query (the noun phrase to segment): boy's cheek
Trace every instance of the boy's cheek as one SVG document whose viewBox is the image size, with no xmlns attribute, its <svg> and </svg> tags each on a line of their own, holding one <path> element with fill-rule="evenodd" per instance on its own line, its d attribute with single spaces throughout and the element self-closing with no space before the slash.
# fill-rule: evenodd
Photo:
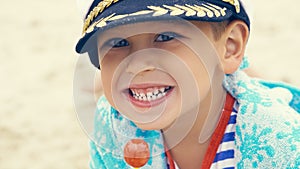
<svg viewBox="0 0 300 169">
<path fill-rule="evenodd" d="M 103 70 L 101 70 L 102 83 L 103 89 L 104 94 L 106 98 L 113 107 L 114 105 L 114 104 L 112 100 L 112 92 L 111 94 L 112 89 L 111 78 L 109 78 L 113 76 L 108 72 L 105 71 L 105 69 Z"/>
</svg>

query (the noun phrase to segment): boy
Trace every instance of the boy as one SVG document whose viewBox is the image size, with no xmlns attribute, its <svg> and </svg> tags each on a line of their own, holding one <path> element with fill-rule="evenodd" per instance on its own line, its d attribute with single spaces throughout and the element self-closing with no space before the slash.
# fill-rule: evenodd
<svg viewBox="0 0 300 169">
<path fill-rule="evenodd" d="M 210 168 L 299 168 L 300 162 L 300 145 L 299 100 L 300 90 L 281 83 L 272 83 L 247 77 L 241 70 L 248 64 L 243 57 L 250 30 L 250 21 L 242 2 L 237 0 L 207 0 L 203 1 L 187 0 L 181 1 L 167 0 L 163 1 L 147 0 L 94 0 L 85 18 L 83 36 L 77 44 L 76 51 L 80 53 L 88 52 L 91 61 L 101 72 L 104 95 L 99 100 L 95 117 L 95 128 L 91 144 L 91 168 L 128 168 L 132 167 L 151 168 L 179 168 L 183 169 Z"/>
</svg>

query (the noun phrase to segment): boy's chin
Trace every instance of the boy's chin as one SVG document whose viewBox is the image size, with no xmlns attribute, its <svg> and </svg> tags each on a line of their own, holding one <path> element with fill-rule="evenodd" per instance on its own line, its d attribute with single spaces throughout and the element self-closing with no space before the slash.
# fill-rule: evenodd
<svg viewBox="0 0 300 169">
<path fill-rule="evenodd" d="M 152 122 L 148 123 L 135 123 L 137 127 L 138 127 L 143 130 L 163 130 L 169 126 L 171 124 L 165 123 L 161 123 Z"/>
</svg>

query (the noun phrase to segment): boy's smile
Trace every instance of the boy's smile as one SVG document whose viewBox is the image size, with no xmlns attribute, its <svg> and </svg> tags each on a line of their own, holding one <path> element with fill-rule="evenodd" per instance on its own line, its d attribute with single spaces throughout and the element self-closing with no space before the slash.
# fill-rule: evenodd
<svg viewBox="0 0 300 169">
<path fill-rule="evenodd" d="M 134 105 L 142 107 L 147 107 L 156 106 L 156 105 L 161 103 L 162 102 L 171 94 L 173 87 L 171 86 L 166 86 L 158 84 L 137 84 L 135 85 L 131 85 L 128 91 L 128 96 L 130 100 Z"/>
</svg>

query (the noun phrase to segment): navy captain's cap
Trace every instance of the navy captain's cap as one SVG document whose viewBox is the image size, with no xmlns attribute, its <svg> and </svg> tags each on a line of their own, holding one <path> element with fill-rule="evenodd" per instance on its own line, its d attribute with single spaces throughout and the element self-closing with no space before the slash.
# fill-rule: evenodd
<svg viewBox="0 0 300 169">
<path fill-rule="evenodd" d="M 81 37 L 76 45 L 76 52 L 80 53 L 89 52 L 89 49 L 87 43 L 92 36 L 99 30 L 104 30 L 116 26 L 136 22 L 159 20 L 164 18 L 177 17 L 187 20 L 215 22 L 219 22 L 227 20 L 234 20 L 236 19 L 244 21 L 250 30 L 250 20 L 244 5 L 244 0 L 93 0 L 85 16 L 83 28 Z"/>
</svg>

